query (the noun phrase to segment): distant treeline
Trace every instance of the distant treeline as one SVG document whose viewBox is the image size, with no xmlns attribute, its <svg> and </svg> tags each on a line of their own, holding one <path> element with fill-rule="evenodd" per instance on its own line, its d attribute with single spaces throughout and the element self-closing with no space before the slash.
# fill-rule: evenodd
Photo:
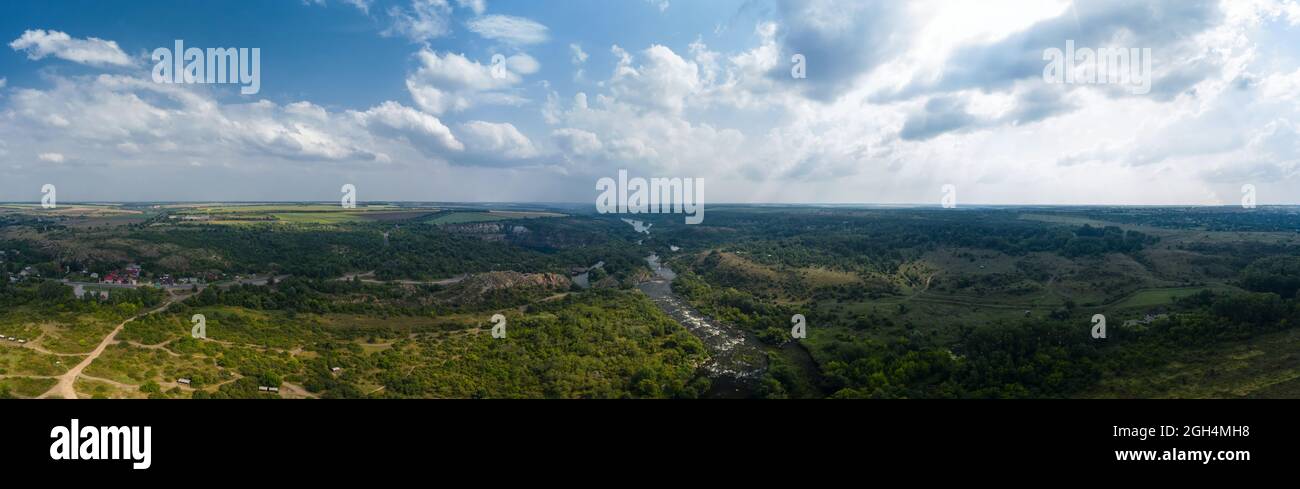
<svg viewBox="0 0 1300 489">
<path fill-rule="evenodd" d="M 1111 226 L 1095 227 L 1088 225 L 1072 227 L 1019 219 L 1019 213 L 1003 210 L 938 211 L 934 210 L 886 211 L 837 210 L 825 211 L 797 210 L 783 213 L 716 212 L 710 215 L 707 228 L 674 227 L 658 239 L 694 249 L 721 247 L 745 252 L 746 257 L 760 262 L 797 267 L 820 266 L 852 271 L 893 271 L 900 264 L 937 248 L 954 247 L 991 250 L 1011 255 L 1021 255 L 1032 252 L 1053 252 L 1067 257 L 1098 256 L 1109 253 L 1136 253 L 1160 239 L 1141 232 Z"/>
<path fill-rule="evenodd" d="M 433 225 L 411 224 L 396 228 L 390 225 L 369 224 L 343 225 L 331 228 L 276 225 L 253 226 L 205 225 L 142 230 L 132 233 L 129 238 L 157 244 L 169 244 L 206 253 L 188 253 L 184 262 L 165 256 L 139 256 L 135 258 L 149 270 L 158 273 L 186 274 L 210 271 L 233 273 L 272 273 L 314 278 L 335 278 L 350 272 L 374 270 L 377 279 L 405 279 L 426 280 L 452 277 L 460 274 L 502 270 L 564 273 L 573 267 L 585 267 L 604 260 L 606 271 L 622 279 L 644 267 L 643 258 L 625 243 L 610 239 L 607 231 L 573 223 L 560 223 L 561 219 L 534 219 L 518 221 L 529 230 L 517 237 L 489 239 L 472 234 L 450 232 Z M 494 224 L 514 225 L 505 220 Z M 387 245 L 382 235 L 389 232 Z"/>
</svg>

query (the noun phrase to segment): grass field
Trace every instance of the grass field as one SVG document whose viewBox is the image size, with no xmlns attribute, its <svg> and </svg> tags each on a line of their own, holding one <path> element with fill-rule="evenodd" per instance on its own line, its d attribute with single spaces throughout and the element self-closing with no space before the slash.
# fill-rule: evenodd
<svg viewBox="0 0 1300 489">
<path fill-rule="evenodd" d="M 124 209 L 117 205 L 97 204 L 63 204 L 51 209 L 45 209 L 39 204 L 0 204 L 0 212 L 9 211 L 16 212 L 70 217 L 77 216 L 94 216 L 139 215 L 141 211 L 129 209 Z"/>
<path fill-rule="evenodd" d="M 398 208 L 390 205 L 369 205 L 359 206 L 354 209 L 345 209 L 336 204 L 251 204 L 247 205 L 229 205 L 221 206 L 188 208 L 191 213 L 220 214 L 273 213 L 282 212 L 348 212 L 391 211 Z"/>
<path fill-rule="evenodd" d="M 350 222 L 359 222 L 364 220 L 363 213 L 331 211 L 329 212 L 303 212 L 281 213 L 274 213 L 268 214 L 280 222 L 298 224 L 338 224 Z"/>
<path fill-rule="evenodd" d="M 13 375 L 53 376 L 63 374 L 84 356 L 59 356 L 43 354 L 29 348 L 20 347 L 14 343 L 6 341 L 0 348 L 0 376 Z"/>
<path fill-rule="evenodd" d="M 57 380 L 52 378 L 0 378 L 0 390 L 8 390 L 12 395 L 20 397 L 36 397 L 53 387 Z"/>
<path fill-rule="evenodd" d="M 178 223 L 200 223 L 230 225 L 242 225 L 272 223 L 306 225 L 333 225 L 374 220 L 388 220 L 406 217 L 413 218 L 435 211 L 434 209 L 405 209 L 390 205 L 372 205 L 362 206 L 352 209 L 345 209 L 337 205 L 321 204 L 277 204 L 255 205 L 244 205 L 206 206 L 185 207 L 175 214 Z"/>
<path fill-rule="evenodd" d="M 562 217 L 563 214 L 542 212 L 508 211 L 494 211 L 480 212 L 475 211 L 471 212 L 455 212 L 441 215 L 427 221 L 428 223 L 437 225 L 471 223 L 476 222 L 487 222 L 516 219 L 524 219 L 550 217 Z"/>
<path fill-rule="evenodd" d="M 1218 345 L 1212 348 L 1183 351 L 1172 361 L 1158 367 L 1128 372 L 1106 378 L 1081 397 L 1118 398 L 1149 398 L 1154 397 L 1183 398 L 1292 397 L 1300 394 L 1300 330 L 1293 330 L 1265 335 L 1251 340 Z"/>
</svg>

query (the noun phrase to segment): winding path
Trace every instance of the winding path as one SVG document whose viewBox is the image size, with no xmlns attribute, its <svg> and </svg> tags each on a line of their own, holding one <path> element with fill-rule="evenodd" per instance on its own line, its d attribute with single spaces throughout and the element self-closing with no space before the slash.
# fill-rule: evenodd
<svg viewBox="0 0 1300 489">
<path fill-rule="evenodd" d="M 116 335 L 123 329 L 125 325 L 141 317 L 163 311 L 179 299 L 173 296 L 169 298 L 162 306 L 147 312 L 128 318 L 114 328 L 87 357 L 71 369 L 62 375 L 57 377 L 58 381 L 52 388 L 38 398 L 49 398 L 55 396 L 59 396 L 66 399 L 77 399 L 78 397 L 74 386 L 77 379 L 85 368 L 103 353 L 107 346 L 116 342 Z"/>
</svg>

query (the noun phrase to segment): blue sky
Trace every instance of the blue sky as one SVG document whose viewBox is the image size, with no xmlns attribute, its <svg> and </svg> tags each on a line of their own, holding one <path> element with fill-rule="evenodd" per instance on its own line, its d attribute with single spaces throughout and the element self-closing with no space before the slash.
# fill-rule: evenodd
<svg viewBox="0 0 1300 489">
<path fill-rule="evenodd" d="M 35 26 L 79 36 L 113 40 L 128 54 L 141 54 L 183 38 L 189 46 L 206 47 L 238 46 L 263 48 L 264 97 L 282 104 L 307 99 L 326 107 L 360 108 L 405 97 L 404 75 L 412 65 L 411 55 L 421 44 L 401 36 L 380 35 L 389 25 L 385 9 L 406 6 L 410 2 L 374 0 L 367 13 L 340 0 L 320 2 L 289 0 L 218 2 L 193 0 L 172 2 L 113 2 L 91 1 L 16 2 L 5 5 L 0 27 L 8 42 Z M 493 2 L 489 13 L 529 18 L 547 27 L 548 41 L 529 49 L 533 57 L 566 61 L 570 56 L 569 43 L 578 43 L 598 52 L 590 61 L 593 70 L 608 71 L 615 62 L 607 47 L 619 43 L 636 46 L 660 43 L 684 50 L 698 36 L 708 34 L 712 43 L 736 46 L 750 33 L 744 30 L 714 35 L 715 27 L 726 24 L 744 2 L 734 1 L 683 2 L 664 12 L 649 2 L 616 2 L 593 0 L 567 0 L 559 2 Z M 488 60 L 495 53 L 511 54 L 520 50 L 477 36 L 463 25 L 475 16 L 472 10 L 457 7 L 450 14 L 451 33 L 427 42 L 433 48 Z M 41 70 L 51 69 L 72 73 L 93 71 L 55 62 L 33 63 L 21 52 L 6 49 L 0 56 L 0 69 L 13 85 L 39 84 Z M 569 92 L 574 88 L 568 62 L 544 63 L 538 76 Z"/>
<path fill-rule="evenodd" d="M 334 200 L 342 183 L 355 184 L 361 200 L 500 201 L 591 201 L 596 180 L 623 169 L 640 176 L 705 178 L 713 202 L 937 203 L 942 185 L 954 184 L 962 202 L 998 204 L 1235 204 L 1244 185 L 1254 185 L 1261 204 L 1300 203 L 1300 8 L 1295 0 L 1012 1 L 662 0 L 582 1 L 424 0 L 282 0 L 258 2 L 122 2 L 86 1 L 7 2 L 0 13 L 0 201 L 38 200 L 41 185 L 53 182 L 63 200 Z M 261 50 L 261 91 L 244 96 L 237 85 L 158 84 L 151 80 L 151 52 L 178 39 L 190 47 L 255 47 Z M 1045 49 L 1064 48 L 1067 39 L 1085 47 L 1151 50 L 1150 92 L 1136 95 L 1126 84 L 1055 84 L 1043 75 Z M 506 77 L 490 77 L 493 55 L 508 57 Z M 791 77 L 792 56 L 805 58 L 806 78 Z"/>
</svg>

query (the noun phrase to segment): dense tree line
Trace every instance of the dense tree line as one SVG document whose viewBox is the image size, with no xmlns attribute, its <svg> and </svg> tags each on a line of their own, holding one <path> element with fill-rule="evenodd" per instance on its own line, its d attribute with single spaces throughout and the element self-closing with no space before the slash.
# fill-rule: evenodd
<svg viewBox="0 0 1300 489">
<path fill-rule="evenodd" d="M 698 249 L 721 248 L 743 252 L 745 257 L 765 264 L 798 267 L 820 266 L 853 272 L 891 272 L 904 262 L 918 258 L 926 252 L 947 247 L 982 249 L 1013 255 L 1035 252 L 1050 252 L 1069 257 L 1097 256 L 1109 253 L 1135 253 L 1157 242 L 1158 238 L 1133 230 L 1126 231 L 1114 226 L 1100 227 L 1088 226 L 1070 227 L 1020 219 L 1015 211 L 986 209 L 955 211 L 916 210 L 905 211 L 821 210 L 796 209 L 778 213 L 716 211 L 710 215 L 707 229 L 668 227 L 659 239 Z"/>
<path fill-rule="evenodd" d="M 1270 259 L 1244 272 L 1248 283 L 1265 292 L 1214 293 L 1207 291 L 1177 301 L 1178 313 L 1135 327 L 1112 326 L 1106 341 L 1092 339 L 1085 319 L 1067 312 L 1025 322 L 963 328 L 954 343 L 943 345 L 905 336 L 883 341 L 838 332 L 811 348 L 820 369 L 819 388 L 835 397 L 858 398 L 976 397 L 981 398 L 1066 397 L 1084 392 L 1105 376 L 1161 365 L 1177 353 L 1289 329 L 1300 325 L 1300 307 L 1294 297 L 1292 263 Z M 753 295 L 734 288 L 710 285 L 689 270 L 682 270 L 673 288 L 706 314 L 753 332 L 772 346 L 788 341 L 791 308 L 756 299 Z M 768 372 L 766 393 L 800 390 L 799 384 L 810 380 L 796 376 L 788 366 Z M 886 325 L 889 317 L 863 316 L 855 329 L 866 330 Z M 1292 295 L 1284 297 L 1270 291 L 1280 288 Z"/>
<path fill-rule="evenodd" d="M 1295 297 L 1300 289 L 1300 256 L 1273 256 L 1259 259 L 1247 267 L 1242 274 L 1242 286 L 1248 289 L 1261 292 L 1271 292 L 1287 298 Z"/>
<path fill-rule="evenodd" d="M 374 270 L 376 278 L 425 280 L 445 278 L 463 274 L 501 270 L 564 273 L 572 267 L 585 267 L 604 260 L 606 271 L 622 280 L 644 268 L 643 257 L 605 230 L 559 218 L 493 222 L 502 226 L 526 226 L 528 231 L 502 239 L 493 239 L 475 234 L 449 231 L 434 225 L 413 223 L 399 227 L 376 224 L 349 224 L 326 227 L 282 225 L 252 226 L 208 225 L 141 229 L 129 234 L 129 239 L 151 243 L 175 245 L 187 250 L 203 250 L 203 253 L 188 253 L 186 261 L 169 260 L 164 256 L 132 256 L 152 272 L 182 275 L 213 271 L 235 274 L 265 273 L 286 274 L 311 278 L 334 278 L 350 272 Z M 131 256 L 138 253 L 129 248 L 121 250 Z"/>
<path fill-rule="evenodd" d="M 112 289 L 107 299 L 101 299 L 97 293 L 87 293 L 83 299 L 76 298 L 72 287 L 56 281 L 32 279 L 11 285 L 7 280 L 0 280 L 0 309 L 28 305 L 64 311 L 90 313 L 124 304 L 132 305 L 138 308 L 152 307 L 161 304 L 166 294 L 163 290 L 151 287 Z"/>
</svg>

